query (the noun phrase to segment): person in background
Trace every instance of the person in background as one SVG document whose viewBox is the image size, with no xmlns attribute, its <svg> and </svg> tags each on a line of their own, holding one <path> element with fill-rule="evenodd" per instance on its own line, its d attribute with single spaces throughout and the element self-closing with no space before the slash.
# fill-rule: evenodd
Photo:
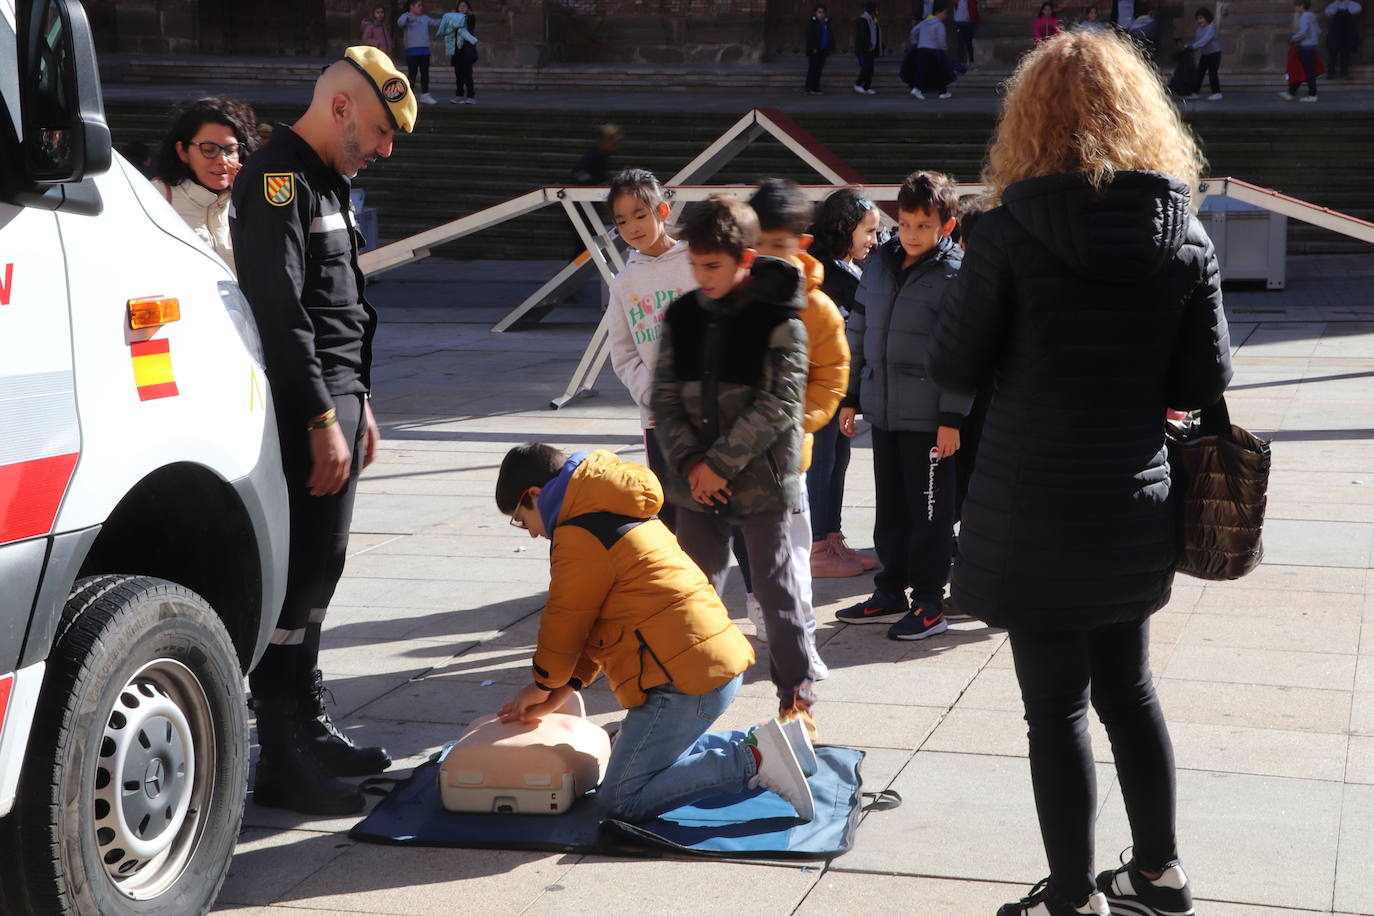
<svg viewBox="0 0 1374 916">
<path fill-rule="evenodd" d="M 813 577 L 854 576 L 877 567 L 877 558 L 848 547 L 841 524 L 845 480 L 851 457 L 851 431 L 841 432 L 839 413 L 813 434 L 812 462 L 806 476 L 810 507 Z M 808 250 L 825 271 L 820 290 L 829 296 L 845 319 L 859 306 L 855 298 L 862 273 L 861 266 L 877 243 L 880 215 L 876 207 L 857 190 L 845 188 L 831 194 L 817 207 L 811 232 L 815 239 Z"/>
<path fill-rule="evenodd" d="M 1114 0 L 1111 21 L 1115 27 L 1123 32 L 1129 32 L 1136 15 L 1136 5 L 1135 0 Z"/>
<path fill-rule="evenodd" d="M 1078 26 L 1081 29 L 1093 31 L 1101 30 L 1105 30 L 1109 27 L 1108 24 L 1100 19 L 1099 11 L 1097 5 L 1090 5 L 1085 9 L 1083 17 Z"/>
<path fill-rule="evenodd" d="M 362 44 L 378 48 L 390 56 L 392 51 L 392 40 L 384 6 L 375 6 L 370 19 L 363 19 L 361 25 L 361 38 Z"/>
<path fill-rule="evenodd" d="M 1053 3 L 1044 1 L 1041 5 L 1033 26 L 1033 43 L 1038 44 L 1059 33 L 1062 27 L 1059 18 L 1056 16 Z"/>
<path fill-rule="evenodd" d="M 974 40 L 981 18 L 977 0 L 956 0 L 954 8 L 953 17 L 960 62 L 972 69 L 974 63 Z"/>
<path fill-rule="evenodd" d="M 949 16 L 949 0 L 935 0 L 931 14 L 916 27 L 917 38 L 914 50 L 913 84 L 909 92 L 917 98 L 924 100 L 926 91 L 936 92 L 941 100 L 953 98 L 949 88 L 953 75 L 947 52 L 948 32 L 946 21 Z"/>
<path fill-rule="evenodd" d="M 435 104 L 436 100 L 429 92 L 431 50 L 430 45 L 431 35 L 440 21 L 422 12 L 423 0 L 410 0 L 406 11 L 398 17 L 397 24 L 403 28 L 406 54 L 407 76 L 412 87 L 419 87 L 418 100 L 427 104 Z"/>
<path fill-rule="evenodd" d="M 453 12 L 445 13 L 439 24 L 438 35 L 444 39 L 446 52 L 454 69 L 456 82 L 455 95 L 450 101 L 456 104 L 475 104 L 475 89 L 473 81 L 473 68 L 478 58 L 478 40 L 475 35 L 476 19 L 468 0 L 459 0 Z"/>
<path fill-rule="evenodd" d="M 808 95 L 821 95 L 820 83 L 826 60 L 834 48 L 834 39 L 826 6 L 817 5 L 806 28 L 806 53 L 809 60 L 804 92 Z"/>
<path fill-rule="evenodd" d="M 855 52 L 859 68 L 854 85 L 854 92 L 873 96 L 877 91 L 871 88 L 874 66 L 881 47 L 881 31 L 877 17 L 878 4 L 873 2 L 864 3 L 864 11 L 855 21 Z"/>
<path fill-rule="evenodd" d="M 1335 0 L 1325 8 L 1325 15 L 1331 19 L 1328 31 L 1328 49 L 1331 65 L 1328 79 L 1350 79 L 1349 71 L 1351 56 L 1360 47 L 1360 35 L 1353 18 L 1362 12 L 1362 4 L 1356 0 Z"/>
<path fill-rule="evenodd" d="M 1152 9 L 1143 3 L 1138 3 L 1135 8 L 1136 13 L 1128 31 L 1129 36 L 1149 59 L 1153 60 L 1156 50 L 1161 29 L 1159 21 L 1154 17 Z"/>
<path fill-rule="evenodd" d="M 581 186 L 599 186 L 605 184 L 608 178 L 610 157 L 619 149 L 624 135 L 620 127 L 612 123 L 605 123 L 598 128 L 598 137 L 594 145 L 587 150 L 573 169 L 570 176 L 574 184 Z"/>
<path fill-rule="evenodd" d="M 1301 100 L 1305 102 L 1317 102 L 1318 92 L 1316 80 L 1318 73 L 1318 50 L 1320 42 L 1320 27 L 1315 13 L 1311 12 L 1311 0 L 1297 0 L 1294 4 L 1295 18 L 1295 31 L 1290 37 L 1290 44 L 1295 47 L 1308 88 L 1308 95 Z M 1296 100 L 1302 80 L 1290 75 L 1288 91 L 1279 93 L 1280 98 L 1289 101 Z"/>
<path fill-rule="evenodd" d="M 1217 256 L 1189 201 L 1205 162 L 1150 62 L 1118 35 L 1077 30 L 1055 36 L 1026 55 L 1010 79 L 982 181 L 999 205 L 982 216 L 933 336 L 925 368 L 941 390 L 968 395 L 995 384 L 964 511 L 953 589 L 962 610 L 1007 631 L 1028 726 L 1030 775 L 1050 875 L 1025 898 L 999 908 L 998 916 L 1073 916 L 1077 914 L 1192 914 L 1192 890 L 1178 853 L 1174 753 L 1149 666 L 1149 616 L 1169 602 L 1177 555 L 1174 506 L 1161 419 L 1167 406 L 1191 409 L 1217 403 L 1232 375 Z M 1133 845 L 1128 863 L 1094 876 L 1095 828 L 1103 822 L 1087 716 L 1091 704 L 1107 729 Z"/>
<path fill-rule="evenodd" d="M 197 235 L 217 253 L 231 269 L 236 269 L 229 223 L 230 194 L 243 160 L 257 148 L 256 117 L 250 106 L 235 100 L 223 98 L 206 98 L 192 102 L 179 110 L 170 129 L 161 142 L 153 166 L 153 185 Z"/>
<path fill-rule="evenodd" d="M 1188 99 L 1195 100 L 1199 97 L 1204 78 L 1209 78 L 1211 93 L 1208 100 L 1221 100 L 1223 96 L 1220 85 L 1218 73 L 1222 50 L 1218 37 L 1218 30 L 1213 12 L 1208 7 L 1199 7 L 1195 14 L 1197 28 L 1193 42 L 1188 47 L 1199 52 L 1199 59 L 1196 86 Z"/>
</svg>

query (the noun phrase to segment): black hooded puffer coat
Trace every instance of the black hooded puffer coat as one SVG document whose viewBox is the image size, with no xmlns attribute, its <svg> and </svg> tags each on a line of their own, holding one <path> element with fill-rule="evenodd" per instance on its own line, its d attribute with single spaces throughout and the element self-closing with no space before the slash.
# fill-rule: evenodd
<svg viewBox="0 0 1374 916">
<path fill-rule="evenodd" d="M 1074 630 L 1142 618 L 1163 606 L 1169 598 L 1176 558 L 1173 510 L 1164 442 L 1165 408 L 1191 409 L 1216 402 L 1231 378 L 1229 343 L 1214 249 L 1189 207 L 1187 188 L 1168 174 L 1122 171 L 1100 195 L 1078 174 L 1029 179 L 1005 189 L 1002 205 L 984 215 L 973 234 L 958 282 L 944 306 L 928 358 L 929 377 L 952 392 L 971 394 L 990 379 L 994 390 L 963 514 L 953 589 L 961 608 L 994 626 L 1031 630 Z"/>
</svg>

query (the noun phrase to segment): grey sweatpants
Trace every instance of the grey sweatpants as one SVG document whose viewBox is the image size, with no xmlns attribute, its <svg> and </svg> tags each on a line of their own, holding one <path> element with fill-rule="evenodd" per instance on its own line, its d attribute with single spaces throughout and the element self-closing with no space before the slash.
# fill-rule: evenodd
<svg viewBox="0 0 1374 916">
<path fill-rule="evenodd" d="M 730 556 L 731 528 L 736 525 L 745 537 L 755 597 L 762 607 L 767 630 L 771 678 L 782 701 L 787 704 L 795 697 L 814 703 L 812 684 L 814 678 L 806 648 L 805 611 L 793 565 L 791 536 L 792 512 L 782 511 L 731 518 L 680 508 L 677 514 L 677 536 L 680 546 L 697 563 L 719 594 L 723 595 Z"/>
</svg>

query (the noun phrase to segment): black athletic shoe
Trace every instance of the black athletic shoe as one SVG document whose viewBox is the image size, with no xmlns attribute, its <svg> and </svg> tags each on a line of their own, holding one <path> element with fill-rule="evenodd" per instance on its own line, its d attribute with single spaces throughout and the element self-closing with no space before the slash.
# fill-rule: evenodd
<svg viewBox="0 0 1374 916">
<path fill-rule="evenodd" d="M 1078 906 L 1065 902 L 1054 893 L 1047 877 L 1033 887 L 1031 893 L 1017 902 L 1005 904 L 998 909 L 997 916 L 1087 916 L 1115 916 L 1115 911 L 1109 910 L 1106 898 L 1101 892 L 1093 892 L 1083 904 Z"/>
<path fill-rule="evenodd" d="M 918 603 L 912 605 L 910 612 L 895 623 L 889 629 L 887 635 L 889 639 L 900 640 L 921 640 L 945 632 L 948 628 L 948 624 L 937 603 L 929 605 Z"/>
<path fill-rule="evenodd" d="M 1099 889 L 1108 899 L 1112 914 L 1127 916 L 1195 916 L 1188 878 L 1179 864 L 1173 863 L 1166 867 L 1158 879 L 1152 880 L 1143 877 L 1133 859 L 1116 870 L 1106 871 L 1098 875 L 1096 883 Z"/>
<path fill-rule="evenodd" d="M 907 614 L 909 607 L 904 595 L 894 595 L 882 592 L 875 592 L 868 600 L 836 612 L 836 619 L 845 624 L 864 624 L 891 623 Z"/>
</svg>

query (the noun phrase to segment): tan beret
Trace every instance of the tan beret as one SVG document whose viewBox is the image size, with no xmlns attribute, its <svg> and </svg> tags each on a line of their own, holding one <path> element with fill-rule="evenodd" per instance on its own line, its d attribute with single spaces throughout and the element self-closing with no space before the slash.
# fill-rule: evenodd
<svg viewBox="0 0 1374 916">
<path fill-rule="evenodd" d="M 350 47 L 345 52 L 345 58 L 363 73 L 376 92 L 396 129 L 408 133 L 412 131 L 418 115 L 418 105 L 407 77 L 397 69 L 389 56 L 378 48 L 363 45 Z"/>
</svg>

